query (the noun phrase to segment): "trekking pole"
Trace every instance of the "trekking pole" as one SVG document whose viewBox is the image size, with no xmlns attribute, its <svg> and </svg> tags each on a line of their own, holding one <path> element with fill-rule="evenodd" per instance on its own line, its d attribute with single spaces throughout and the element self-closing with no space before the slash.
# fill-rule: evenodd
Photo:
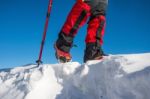
<svg viewBox="0 0 150 99">
<path fill-rule="evenodd" d="M 46 37 L 46 31 L 47 33 L 49 19 L 52 6 L 52 1 L 54 0 L 49 0 L 48 8 L 47 13 L 45 25 L 43 35 L 41 44 L 40 49 L 38 60 L 36 62 L 38 66 L 42 63 L 42 59 L 41 61 L 42 57 L 43 49 Z"/>
</svg>

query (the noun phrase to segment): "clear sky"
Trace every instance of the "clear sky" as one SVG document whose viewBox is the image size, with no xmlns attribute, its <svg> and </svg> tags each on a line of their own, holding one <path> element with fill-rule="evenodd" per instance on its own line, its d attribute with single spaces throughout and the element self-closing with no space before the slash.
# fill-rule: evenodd
<svg viewBox="0 0 150 99">
<path fill-rule="evenodd" d="M 39 50 L 45 21 L 45 18 L 47 10 L 48 0 L 0 0 L 0 68 L 7 68 L 24 65 L 26 64 L 33 63 L 38 59 Z M 104 38 L 104 43 L 103 48 L 105 53 L 112 54 L 120 54 L 139 53 L 143 53 L 150 52 L 150 5 L 149 7 L 150 1 L 148 0 L 109 0 L 109 4 L 107 12 L 107 23 L 106 30 Z M 53 5 L 47 34 L 46 41 L 43 54 L 43 62 L 46 63 L 52 64 L 57 62 L 56 58 L 55 60 L 53 45 L 57 38 L 57 36 L 62 26 L 65 21 L 66 17 L 75 1 L 76 0 L 53 0 Z M 82 63 L 85 45 L 84 41 L 86 33 L 86 29 L 87 25 L 84 25 L 79 31 L 76 37 L 74 43 L 79 47 L 71 49 L 71 52 L 73 57 L 73 61 L 77 61 Z"/>
</svg>

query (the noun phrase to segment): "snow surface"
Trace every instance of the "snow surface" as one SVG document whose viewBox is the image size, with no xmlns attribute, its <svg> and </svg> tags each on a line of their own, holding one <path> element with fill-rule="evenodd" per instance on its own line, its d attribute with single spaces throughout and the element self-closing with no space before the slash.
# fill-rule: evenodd
<svg viewBox="0 0 150 99">
<path fill-rule="evenodd" d="M 139 54 L 117 55 L 113 55 L 106 57 L 102 60 L 98 61 L 90 61 L 84 64 L 80 64 L 77 62 L 73 62 L 62 64 L 44 64 L 37 68 L 36 65 L 31 65 L 13 68 L 14 69 L 6 69 L 0 70 L 0 99 L 150 99 L 150 53 L 146 53 L 144 54 Z"/>
</svg>

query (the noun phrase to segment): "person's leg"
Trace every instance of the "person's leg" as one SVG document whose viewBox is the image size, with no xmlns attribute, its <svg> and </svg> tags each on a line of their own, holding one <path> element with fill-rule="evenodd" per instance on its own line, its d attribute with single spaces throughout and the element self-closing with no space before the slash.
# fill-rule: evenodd
<svg viewBox="0 0 150 99">
<path fill-rule="evenodd" d="M 87 1 L 92 7 L 91 14 L 92 12 L 90 19 L 88 23 L 87 34 L 85 42 L 86 42 L 86 46 L 84 58 L 84 62 L 88 61 L 89 60 L 96 60 L 102 58 L 103 54 L 104 54 L 101 48 L 101 46 L 103 42 L 103 38 L 105 27 L 105 23 L 106 21 L 105 16 L 107 4 L 107 0 L 92 0 L 90 3 L 90 0 L 87 0 Z"/>
<path fill-rule="evenodd" d="M 76 34 L 78 30 L 86 21 L 89 16 L 90 12 L 90 10 L 91 10 L 89 5 L 86 3 L 80 0 L 78 0 L 73 7 L 67 18 L 67 19 L 59 34 L 58 38 L 56 42 L 55 47 L 57 47 L 57 51 L 58 50 L 62 51 L 62 53 L 67 53 L 69 54 L 64 54 L 64 58 L 65 57 L 66 57 L 65 55 L 70 55 L 69 53 L 73 43 L 73 39 Z"/>
</svg>

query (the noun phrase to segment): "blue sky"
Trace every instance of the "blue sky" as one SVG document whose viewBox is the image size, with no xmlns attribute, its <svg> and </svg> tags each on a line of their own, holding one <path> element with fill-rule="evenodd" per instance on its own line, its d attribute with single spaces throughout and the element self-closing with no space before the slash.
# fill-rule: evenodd
<svg viewBox="0 0 150 99">
<path fill-rule="evenodd" d="M 47 9 L 48 0 L 0 0 L 0 68 L 7 68 L 24 65 L 30 63 L 35 63 L 38 57 L 40 44 L 42 36 L 45 21 L 45 17 Z M 107 12 L 107 23 L 106 30 L 104 38 L 104 43 L 103 48 L 106 53 L 111 54 L 120 54 L 139 53 L 143 53 L 150 52 L 150 5 L 149 7 L 150 1 L 148 0 L 109 0 L 109 4 Z M 53 5 L 47 34 L 46 41 L 43 54 L 43 62 L 46 63 L 52 64 L 57 62 L 56 58 L 55 60 L 53 45 L 57 38 L 57 36 L 62 26 L 65 21 L 66 17 L 72 6 L 75 2 L 75 0 L 53 0 Z M 73 57 L 73 61 L 77 61 L 82 63 L 83 54 L 85 46 L 84 40 L 85 38 L 87 25 L 84 25 L 79 31 L 76 37 L 74 43 L 79 46 L 71 50 L 72 55 Z"/>
</svg>

